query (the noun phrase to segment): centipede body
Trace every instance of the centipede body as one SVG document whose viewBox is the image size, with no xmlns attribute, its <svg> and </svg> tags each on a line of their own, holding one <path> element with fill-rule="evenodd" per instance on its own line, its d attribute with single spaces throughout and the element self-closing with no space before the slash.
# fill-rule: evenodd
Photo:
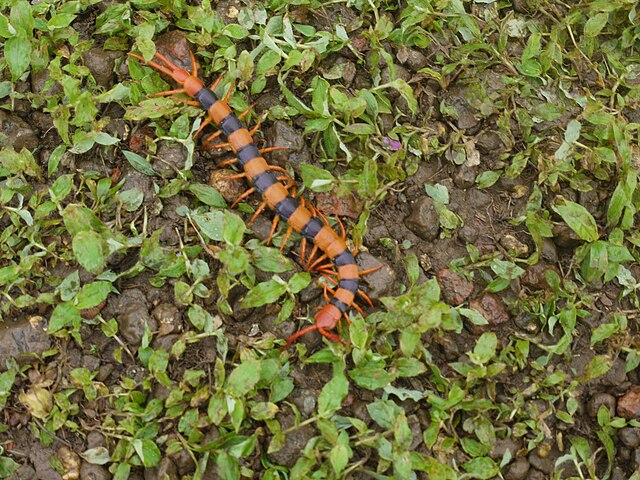
<svg viewBox="0 0 640 480">
<path fill-rule="evenodd" d="M 147 62 L 153 67 L 169 75 L 183 86 L 184 92 L 196 100 L 212 121 L 220 130 L 235 154 L 238 163 L 243 169 L 249 181 L 270 209 L 303 237 L 314 244 L 333 262 L 338 274 L 338 284 L 332 298 L 315 316 L 315 325 L 308 327 L 293 335 L 287 340 L 287 346 L 301 335 L 313 329 L 317 330 L 326 337 L 334 341 L 339 339 L 337 335 L 327 332 L 335 327 L 340 318 L 352 305 L 359 287 L 359 273 L 355 258 L 342 238 L 294 197 L 290 195 L 285 187 L 269 169 L 268 163 L 261 155 L 249 131 L 224 100 L 220 98 L 197 77 L 197 65 L 192 55 L 193 74 L 177 66 L 161 55 L 156 53 L 156 58 L 162 61 L 165 65 L 154 62 Z M 137 55 L 131 55 L 140 59 Z"/>
</svg>

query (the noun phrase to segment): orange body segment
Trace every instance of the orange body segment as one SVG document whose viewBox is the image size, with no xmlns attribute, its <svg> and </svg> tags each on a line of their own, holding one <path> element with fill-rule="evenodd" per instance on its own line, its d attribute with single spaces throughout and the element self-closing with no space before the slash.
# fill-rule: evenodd
<svg viewBox="0 0 640 480">
<path fill-rule="evenodd" d="M 284 186 L 280 183 L 275 183 L 270 187 L 263 193 L 263 197 L 266 202 L 271 209 L 275 209 L 273 208 L 284 199 L 288 197 L 288 193 Z"/>
<path fill-rule="evenodd" d="M 338 267 L 338 274 L 339 278 L 344 279 L 355 279 L 359 278 L 358 267 L 356 264 L 349 264 Z"/>
<path fill-rule="evenodd" d="M 338 288 L 338 289 L 333 297 L 348 305 L 350 305 L 353 301 L 355 297 L 355 294 L 343 288 Z"/>
<path fill-rule="evenodd" d="M 244 169 L 249 179 L 250 179 L 268 170 L 268 165 L 266 161 L 263 157 L 255 157 L 244 165 Z"/>
<path fill-rule="evenodd" d="M 314 239 L 314 243 L 317 245 L 320 250 L 326 253 L 327 249 L 338 237 L 336 233 L 329 227 L 325 225 L 319 232 Z"/>
<path fill-rule="evenodd" d="M 294 212 L 290 217 L 288 221 L 289 224 L 296 232 L 300 232 L 304 227 L 310 221 L 312 217 L 311 213 L 303 205 L 299 205 Z"/>
<path fill-rule="evenodd" d="M 235 152 L 248 145 L 254 142 L 249 132 L 246 128 L 242 128 L 237 130 L 229 135 L 228 139 L 227 139 L 234 151 Z"/>
<path fill-rule="evenodd" d="M 196 93 L 200 91 L 204 86 L 203 82 L 197 77 L 190 76 L 185 80 L 184 85 L 185 93 L 192 97 L 194 97 Z"/>
<path fill-rule="evenodd" d="M 216 124 L 220 124 L 220 122 L 230 114 L 231 114 L 231 110 L 228 105 L 224 102 L 218 100 L 209 108 L 208 113 L 210 117 Z"/>
<path fill-rule="evenodd" d="M 345 243 L 341 238 L 337 237 L 324 251 L 327 256 L 331 259 L 335 258 L 338 255 L 345 251 L 347 247 Z"/>
</svg>

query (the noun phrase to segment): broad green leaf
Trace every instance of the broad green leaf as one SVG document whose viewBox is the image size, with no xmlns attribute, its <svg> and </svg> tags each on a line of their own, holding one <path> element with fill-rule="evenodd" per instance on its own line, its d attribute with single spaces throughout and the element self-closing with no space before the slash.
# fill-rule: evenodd
<svg viewBox="0 0 640 480">
<path fill-rule="evenodd" d="M 89 463 L 99 465 L 104 465 L 110 462 L 111 458 L 108 449 L 104 447 L 94 447 L 86 450 L 79 455 Z"/>
<path fill-rule="evenodd" d="M 134 448 L 136 453 L 146 468 L 150 468 L 156 466 L 160 461 L 162 457 L 160 450 L 152 440 L 148 439 L 134 439 L 131 443 Z"/>
<path fill-rule="evenodd" d="M 331 380 L 325 384 L 318 398 L 318 416 L 327 418 L 331 416 L 340 408 L 342 403 L 348 392 L 349 386 L 349 382 L 342 372 L 340 372 L 335 374 Z"/>
<path fill-rule="evenodd" d="M 107 297 L 113 290 L 112 283 L 102 281 L 98 281 L 83 286 L 76 298 L 76 308 L 83 309 L 94 307 L 98 305 L 107 298 Z"/>
<path fill-rule="evenodd" d="M 287 285 L 281 279 L 280 281 L 273 279 L 257 285 L 250 290 L 241 302 L 241 308 L 252 308 L 276 302 L 286 291 Z"/>
<path fill-rule="evenodd" d="M 104 247 L 104 243 L 101 235 L 90 230 L 78 232 L 73 239 L 73 250 L 79 264 L 88 271 L 94 273 L 99 273 L 104 267 L 106 261 Z"/>
<path fill-rule="evenodd" d="M 143 174 L 149 176 L 153 176 L 157 174 L 151 165 L 148 159 L 141 156 L 133 152 L 123 150 L 122 152 L 132 167 L 136 170 Z"/>
<path fill-rule="evenodd" d="M 202 202 L 207 205 L 217 208 L 226 208 L 227 206 L 226 202 L 219 191 L 209 185 L 196 183 L 189 186 L 189 190 Z"/>
<path fill-rule="evenodd" d="M 74 306 L 71 302 L 66 302 L 56 306 L 56 307 L 52 313 L 48 326 L 48 333 L 52 334 L 59 331 L 64 328 L 72 326 L 78 326 L 81 324 L 82 320 L 79 309 Z"/>
<path fill-rule="evenodd" d="M 253 358 L 247 358 L 237 367 L 230 374 L 227 381 L 227 388 L 230 393 L 238 397 L 242 397 L 252 390 L 260 378 L 261 362 Z"/>
<path fill-rule="evenodd" d="M 591 16 L 585 24 L 584 28 L 584 32 L 587 37 L 594 37 L 598 35 L 602 30 L 607 23 L 609 15 L 610 14 L 603 12 Z"/>
<path fill-rule="evenodd" d="M 558 213 L 568 226 L 582 239 L 586 241 L 593 242 L 599 239 L 598 228 L 592 215 L 582 205 L 565 199 L 563 204 L 557 204 L 552 207 L 555 212 Z"/>
<path fill-rule="evenodd" d="M 18 80 L 22 74 L 26 71 L 30 64 L 31 50 L 31 42 L 22 33 L 6 40 L 4 48 L 4 57 L 8 63 L 11 74 L 14 81 Z"/>
</svg>

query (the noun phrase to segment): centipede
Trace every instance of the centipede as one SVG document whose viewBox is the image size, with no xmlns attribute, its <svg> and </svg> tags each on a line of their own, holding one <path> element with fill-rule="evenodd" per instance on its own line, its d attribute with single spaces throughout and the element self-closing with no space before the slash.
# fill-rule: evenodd
<svg viewBox="0 0 640 480">
<path fill-rule="evenodd" d="M 360 271 L 356 262 L 356 258 L 345 242 L 345 234 L 339 235 L 319 212 L 294 196 L 274 172 L 279 167 L 270 166 L 262 155 L 267 149 L 260 150 L 253 139 L 255 128 L 250 131 L 241 120 L 246 112 L 238 117 L 228 104 L 231 88 L 225 97 L 219 98 L 214 91 L 220 79 L 209 89 L 198 76 L 198 64 L 193 52 L 189 50 L 191 72 L 177 65 L 163 54 L 156 52 L 151 60 L 147 61 L 142 56 L 132 53 L 128 54 L 150 67 L 168 76 L 179 85 L 178 89 L 161 92 L 157 95 L 185 94 L 191 99 L 190 104 L 199 106 L 207 115 L 196 134 L 209 124 L 215 125 L 218 130 L 207 138 L 205 142 L 221 136 L 225 145 L 232 150 L 234 157 L 229 163 L 236 163 L 244 170 L 236 178 L 245 177 L 252 187 L 242 196 L 255 192 L 262 196 L 263 203 L 280 219 L 288 224 L 289 229 L 299 233 L 304 241 L 314 244 L 314 254 L 317 249 L 322 253 L 321 257 L 308 267 L 316 266 L 322 260 L 326 259 L 338 278 L 332 280 L 335 288 L 326 287 L 325 294 L 327 301 L 314 316 L 313 324 L 301 329 L 287 338 L 283 348 L 287 348 L 303 335 L 315 331 L 332 342 L 341 342 L 340 336 L 334 332 L 343 316 L 349 321 L 347 313 L 352 306 L 361 311 L 355 301 L 356 294 L 360 294 L 367 302 L 372 303 L 360 288 L 360 277 L 370 271 Z M 327 267 L 319 267 L 320 271 L 327 272 Z"/>
</svg>

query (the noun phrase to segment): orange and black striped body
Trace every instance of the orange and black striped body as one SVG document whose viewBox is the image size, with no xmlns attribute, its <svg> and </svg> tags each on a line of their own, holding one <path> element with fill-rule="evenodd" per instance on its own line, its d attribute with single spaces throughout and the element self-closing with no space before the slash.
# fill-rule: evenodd
<svg viewBox="0 0 640 480">
<path fill-rule="evenodd" d="M 338 273 L 338 284 L 333 297 L 315 316 L 315 325 L 305 328 L 288 339 L 287 346 L 301 335 L 314 329 L 333 341 L 339 341 L 338 335 L 327 332 L 335 327 L 340 318 L 351 306 L 359 286 L 359 274 L 355 259 L 342 238 L 330 227 L 324 224 L 320 218 L 316 217 L 295 198 L 289 195 L 284 185 L 278 181 L 254 143 L 251 135 L 240 119 L 231 110 L 225 101 L 217 97 L 213 91 L 205 86 L 199 78 L 174 65 L 163 56 L 155 55 L 171 68 L 165 67 L 154 62 L 148 62 L 151 66 L 169 75 L 183 86 L 184 92 L 194 98 L 207 113 L 213 123 L 219 127 L 223 135 L 233 150 L 248 179 L 269 207 L 294 230 L 313 243 L 333 261 Z M 197 67 L 192 56 L 195 73 Z"/>
</svg>

